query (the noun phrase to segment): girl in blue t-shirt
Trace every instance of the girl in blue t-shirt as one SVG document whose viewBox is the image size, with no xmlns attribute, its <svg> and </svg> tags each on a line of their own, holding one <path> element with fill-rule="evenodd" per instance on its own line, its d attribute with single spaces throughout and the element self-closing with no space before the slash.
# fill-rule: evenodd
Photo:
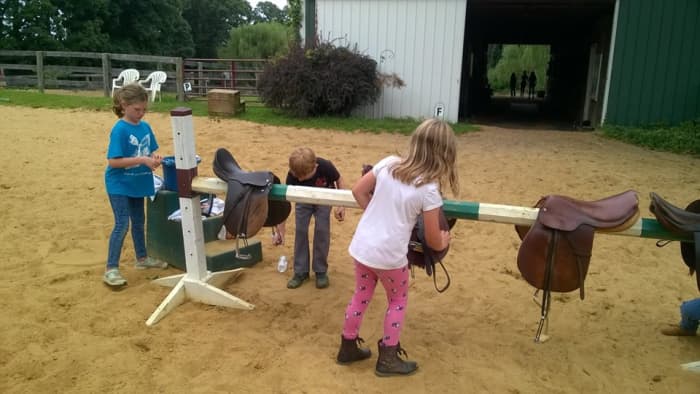
<svg viewBox="0 0 700 394">
<path fill-rule="evenodd" d="M 155 153 L 159 146 L 149 124 L 142 120 L 147 108 L 148 95 L 145 89 L 138 84 L 129 84 L 116 92 L 113 101 L 113 112 L 120 118 L 112 128 L 107 155 L 108 164 L 105 174 L 105 185 L 114 216 L 115 224 L 110 236 L 106 270 L 102 280 L 109 286 L 123 286 L 127 281 L 119 271 L 119 263 L 123 242 L 131 222 L 131 232 L 137 260 L 136 265 L 137 269 L 154 268 L 166 268 L 168 264 L 146 256 L 145 232 L 144 197 L 155 194 L 152 171 L 161 164 L 161 156 Z"/>
</svg>

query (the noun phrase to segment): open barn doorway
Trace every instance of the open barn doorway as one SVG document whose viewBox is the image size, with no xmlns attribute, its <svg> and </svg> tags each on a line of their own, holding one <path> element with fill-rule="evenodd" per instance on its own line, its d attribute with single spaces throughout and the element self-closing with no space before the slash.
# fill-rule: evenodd
<svg viewBox="0 0 700 394">
<path fill-rule="evenodd" d="M 521 127 L 532 124 L 538 127 L 575 128 L 595 127 L 600 123 L 612 28 L 615 0 L 469 0 L 467 9 L 460 104 L 460 118 L 479 123 L 514 124 Z M 493 64 L 494 48 L 508 48 L 547 48 L 548 56 L 547 67 L 542 71 L 535 70 L 537 77 L 535 99 L 527 103 L 519 99 L 522 74 L 529 66 L 523 64 L 518 72 L 517 99 L 500 99 L 489 71 Z"/>
</svg>

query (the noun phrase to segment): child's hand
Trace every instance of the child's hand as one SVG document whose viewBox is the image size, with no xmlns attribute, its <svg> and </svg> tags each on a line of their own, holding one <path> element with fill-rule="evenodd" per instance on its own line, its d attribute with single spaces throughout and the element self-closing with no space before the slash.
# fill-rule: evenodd
<svg viewBox="0 0 700 394">
<path fill-rule="evenodd" d="M 162 160 L 151 157 L 144 157 L 143 160 L 143 164 L 150 168 L 151 170 L 155 170 L 156 169 L 160 166 Z"/>
<path fill-rule="evenodd" d="M 274 246 L 278 246 L 283 244 L 284 242 L 284 232 L 283 228 L 280 227 L 282 226 L 274 226 L 272 229 L 272 242 Z"/>
<path fill-rule="evenodd" d="M 345 217 L 345 208 L 343 207 L 337 207 L 334 212 L 334 214 L 335 218 L 339 221 L 344 221 Z"/>
<path fill-rule="evenodd" d="M 449 245 L 451 241 L 451 236 L 449 231 L 441 230 L 441 232 L 442 250 L 446 249 Z"/>
</svg>

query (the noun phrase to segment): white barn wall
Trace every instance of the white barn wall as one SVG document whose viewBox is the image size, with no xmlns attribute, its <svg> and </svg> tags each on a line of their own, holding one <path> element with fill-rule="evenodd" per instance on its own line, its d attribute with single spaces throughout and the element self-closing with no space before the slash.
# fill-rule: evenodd
<svg viewBox="0 0 700 394">
<path fill-rule="evenodd" d="M 402 89 L 385 88 L 376 104 L 360 109 L 359 114 L 375 118 L 388 117 L 426 118 L 435 116 L 435 107 L 441 104 L 444 108 L 444 120 L 457 123 L 458 117 L 466 10 L 466 0 L 316 0 L 317 33 L 322 41 L 334 40 L 335 45 L 348 45 L 376 60 L 380 71 L 384 73 L 395 73 L 407 84 Z"/>
</svg>

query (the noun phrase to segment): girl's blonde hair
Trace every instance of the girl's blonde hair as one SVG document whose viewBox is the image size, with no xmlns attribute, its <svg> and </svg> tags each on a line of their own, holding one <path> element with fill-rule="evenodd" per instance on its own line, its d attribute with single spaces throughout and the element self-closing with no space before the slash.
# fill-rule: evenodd
<svg viewBox="0 0 700 394">
<path fill-rule="evenodd" d="M 143 103 L 148 101 L 148 93 L 139 83 L 131 83 L 116 91 L 113 97 L 113 104 L 112 109 L 115 114 L 120 118 L 124 116 L 123 105 L 129 105 L 137 103 Z"/>
<path fill-rule="evenodd" d="M 456 164 L 456 137 L 451 127 L 447 123 L 437 119 L 427 119 L 420 124 L 412 134 L 407 155 L 391 169 L 394 178 L 406 184 L 413 184 L 417 186 L 438 181 L 441 192 L 448 183 L 455 198 L 459 195 L 459 184 Z"/>
</svg>

